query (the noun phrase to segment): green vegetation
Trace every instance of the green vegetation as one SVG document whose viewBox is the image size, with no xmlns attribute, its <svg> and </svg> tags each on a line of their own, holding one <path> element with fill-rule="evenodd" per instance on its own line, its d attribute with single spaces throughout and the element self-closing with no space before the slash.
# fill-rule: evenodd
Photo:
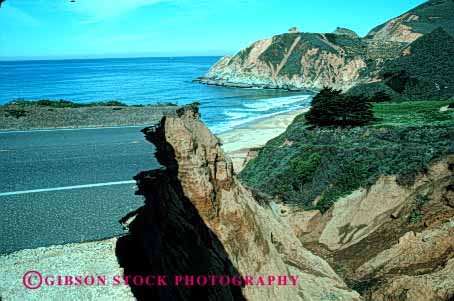
<svg viewBox="0 0 454 301">
<path fill-rule="evenodd" d="M 411 212 L 410 213 L 409 217 L 409 221 L 414 224 L 418 223 L 422 220 L 423 214 L 422 210 L 425 205 L 430 201 L 429 197 L 426 195 L 418 194 L 415 198 L 415 206 Z"/>
<path fill-rule="evenodd" d="M 10 116 L 15 118 L 18 119 L 26 116 L 26 111 L 22 109 L 8 109 L 4 111 L 5 115 L 5 117 L 10 117 Z"/>
<path fill-rule="evenodd" d="M 247 59 L 254 46 L 254 44 L 252 44 L 252 45 L 248 47 L 245 49 L 241 50 L 238 54 L 238 55 L 242 61 L 243 62 Z M 232 63 L 231 61 L 230 63 Z"/>
<path fill-rule="evenodd" d="M 407 15 L 415 15 L 419 18 L 408 19 L 404 19 L 403 24 L 412 28 L 413 33 L 414 32 L 428 33 L 439 27 L 452 34 L 454 34 L 454 21 L 452 17 L 454 14 L 454 2 L 451 0 L 432 0 L 424 3 L 409 11 Z M 378 26 L 371 31 L 374 31 L 383 28 L 385 24 Z"/>
<path fill-rule="evenodd" d="M 324 35 L 317 33 L 301 33 L 301 40 L 309 44 L 310 48 L 318 48 L 322 51 L 325 51 L 333 53 L 338 53 L 338 50 L 332 46 L 328 43 L 326 41 L 324 38 Z"/>
<path fill-rule="evenodd" d="M 379 72 L 380 81 L 372 83 L 360 84 L 350 89 L 347 93 L 349 95 L 364 95 L 373 101 L 377 93 L 387 94 L 393 101 L 412 100 L 448 100 L 454 98 L 454 46 L 454 37 L 441 28 L 438 28 L 418 39 L 405 48 L 400 56 L 396 59 L 390 60 L 385 63 Z"/>
<path fill-rule="evenodd" d="M 15 107 L 15 109 L 9 109 L 5 111 L 10 113 L 10 115 L 15 117 L 20 111 L 24 111 L 24 115 L 15 118 L 25 116 L 25 111 L 16 108 L 38 107 L 61 108 L 73 108 L 96 107 L 126 107 L 130 106 L 135 107 L 144 107 L 149 105 L 136 104 L 138 105 L 128 105 L 119 101 L 115 100 L 101 102 L 79 103 L 74 102 L 61 99 L 59 100 L 49 100 L 45 99 L 33 101 L 31 100 L 17 99 L 0 106 L 1 107 Z M 159 102 L 152 106 L 176 106 L 178 105 L 170 102 Z M 18 111 L 15 113 L 12 111 Z"/>
<path fill-rule="evenodd" d="M 350 89 L 347 93 L 349 95 L 364 95 L 372 99 L 377 92 L 384 93 L 390 96 L 392 100 L 396 101 L 409 100 L 448 100 L 454 98 L 454 46 L 454 37 L 441 28 L 438 28 L 418 39 L 408 46 L 397 59 L 390 60 L 385 63 L 379 72 L 380 81 L 372 83 L 360 84 Z"/>
<path fill-rule="evenodd" d="M 5 106 L 12 106 L 12 105 L 20 107 L 36 106 L 39 107 L 63 108 L 76 108 L 85 107 L 108 106 L 120 106 L 124 107 L 128 105 L 123 103 L 116 100 L 109 101 L 103 102 L 81 103 L 77 103 L 61 99 L 59 100 L 49 100 L 45 99 L 32 101 L 20 99 L 18 100 L 14 100 L 4 105 Z"/>
<path fill-rule="evenodd" d="M 400 99 L 402 100 L 402 96 L 384 83 L 385 82 L 375 82 L 373 83 L 360 84 L 356 85 L 346 92 L 347 95 L 357 96 L 362 95 L 369 98 L 370 102 L 375 102 L 374 99 L 376 93 L 383 93 L 390 96 L 393 101 Z"/>
<path fill-rule="evenodd" d="M 388 102 L 392 99 L 390 95 L 384 91 L 376 91 L 373 96 L 368 100 L 371 102 Z"/>
<path fill-rule="evenodd" d="M 299 115 L 283 134 L 269 142 L 259 153 L 258 157 L 252 160 L 241 173 L 240 177 L 247 185 L 272 195 L 280 196 L 285 202 L 300 205 L 307 209 L 316 208 L 324 213 L 338 199 L 361 187 L 367 187 L 374 184 L 381 175 L 395 175 L 400 185 L 413 185 L 416 175 L 425 171 L 431 162 L 447 154 L 454 153 L 454 111 L 440 111 L 441 107 L 448 105 L 448 101 L 423 101 L 419 102 L 377 103 L 373 104 L 373 111 L 378 120 L 366 126 L 350 128 L 309 128 L 305 123 L 304 115 Z M 286 140 L 294 142 L 290 147 L 285 144 Z M 319 199 L 318 203 L 314 206 L 314 200 Z"/>
<path fill-rule="evenodd" d="M 287 62 L 283 67 L 280 72 L 281 75 L 287 75 L 290 77 L 295 74 L 299 74 L 301 69 L 301 58 L 303 53 L 310 48 L 317 48 L 323 51 L 327 51 L 332 53 L 336 53 L 339 51 L 334 48 L 324 39 L 322 35 L 313 33 L 288 33 L 274 36 L 271 44 L 258 58 L 266 63 L 270 63 L 274 66 L 278 65 L 283 60 L 284 56 L 290 48 L 298 36 L 302 38 L 297 44 L 289 57 Z M 246 54 L 242 50 L 239 54 L 241 59 Z M 346 39 L 350 39 L 347 36 Z"/>
<path fill-rule="evenodd" d="M 370 103 L 368 103 L 368 99 L 360 95 L 358 96 L 354 96 L 341 94 L 341 90 L 334 90 L 330 88 L 324 88 L 313 98 L 309 112 L 305 115 L 306 123 L 315 126 L 335 126 L 344 127 L 365 125 L 375 120 Z"/>
<path fill-rule="evenodd" d="M 296 74 L 300 74 L 302 69 L 301 60 L 302 56 L 310 49 L 315 48 L 331 53 L 339 53 L 337 49 L 333 48 L 332 43 L 343 48 L 347 54 L 347 57 L 353 57 L 356 55 L 363 55 L 366 47 L 365 43 L 360 38 L 347 35 L 331 34 L 323 34 L 325 35 L 310 33 L 300 33 L 301 39 L 295 47 L 288 59 L 286 63 L 280 71 L 280 75 L 286 75 L 290 78 Z M 267 61 L 272 61 L 275 65 L 279 63 L 283 57 L 283 55 L 276 56 L 272 51 L 267 53 L 265 52 L 262 57 Z M 294 40 L 287 40 L 288 45 L 286 49 L 289 49 Z M 283 49 L 277 47 L 274 49 Z M 283 41 L 282 37 L 279 41 Z"/>
<path fill-rule="evenodd" d="M 296 175 L 298 179 L 301 183 L 307 182 L 320 164 L 321 158 L 319 153 L 312 153 L 306 158 L 304 158 L 308 156 L 303 156 L 294 158 L 290 162 L 292 173 Z"/>
<path fill-rule="evenodd" d="M 454 34 L 454 22 L 452 16 L 454 16 L 454 2 L 451 0 L 434 0 L 424 3 L 410 11 L 419 16 L 419 20 L 413 20 L 406 23 L 414 29 L 414 31 L 419 32 L 427 33 L 439 27 L 452 34 Z"/>
<path fill-rule="evenodd" d="M 291 46 L 299 34 L 297 33 L 287 33 L 279 35 L 273 37 L 271 45 L 261 54 L 259 58 L 264 61 L 273 65 L 278 65 L 283 59 L 285 54 Z"/>
<path fill-rule="evenodd" d="M 286 75 L 291 79 L 294 75 L 298 75 L 301 74 L 302 67 L 301 60 L 303 54 L 307 49 L 308 45 L 303 41 L 299 41 L 293 51 L 290 55 L 285 65 L 281 69 L 279 74 L 282 75 Z"/>
<path fill-rule="evenodd" d="M 380 73 L 383 77 L 386 84 L 395 91 L 407 99 L 412 100 L 434 100 L 449 99 L 454 97 L 454 38 L 441 28 L 439 28 L 415 41 L 407 48 L 408 54 L 402 56 L 397 59 L 387 63 Z"/>
<path fill-rule="evenodd" d="M 428 126 L 436 126 L 434 125 L 445 126 L 454 125 L 454 111 L 441 112 L 440 109 L 449 103 L 446 101 L 424 101 L 412 102 L 409 101 L 405 102 L 393 102 L 385 104 L 377 104 L 373 106 L 374 115 L 381 121 L 373 125 L 374 127 L 407 126 L 413 126 L 417 127 Z"/>
<path fill-rule="evenodd" d="M 366 45 L 365 43 L 361 38 L 344 34 L 327 33 L 325 36 L 331 43 L 338 45 L 345 49 L 349 56 L 353 56 L 357 55 L 361 56 L 364 55 L 365 50 L 367 46 Z"/>
</svg>

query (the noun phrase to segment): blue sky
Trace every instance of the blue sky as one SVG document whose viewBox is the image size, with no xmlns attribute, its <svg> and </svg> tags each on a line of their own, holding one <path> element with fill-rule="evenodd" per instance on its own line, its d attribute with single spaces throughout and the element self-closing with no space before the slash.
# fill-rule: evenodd
<svg viewBox="0 0 454 301">
<path fill-rule="evenodd" d="M 355 31 L 364 36 L 371 28 L 424 2 L 423 0 L 388 0 L 372 1 L 346 0 L 342 1 L 324 0 L 301 0 L 297 1 L 269 0 L 76 0 L 75 4 L 67 0 L 7 0 L 0 9 L 0 59 L 113 57 L 150 56 L 224 55 L 234 53 L 259 39 L 285 32 L 292 26 L 297 26 L 301 31 L 314 32 L 331 32 L 338 26 L 347 27 Z"/>
</svg>

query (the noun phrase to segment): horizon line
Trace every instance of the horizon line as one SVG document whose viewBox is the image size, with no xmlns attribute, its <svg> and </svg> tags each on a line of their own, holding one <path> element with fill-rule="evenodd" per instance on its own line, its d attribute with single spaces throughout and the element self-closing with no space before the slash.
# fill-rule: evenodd
<svg viewBox="0 0 454 301">
<path fill-rule="evenodd" d="M 6 57 L 0 57 L 0 62 L 17 62 L 40 61 L 53 61 L 76 60 L 91 60 L 114 59 L 133 59 L 156 58 L 179 58 L 212 57 L 223 57 L 223 55 L 154 55 L 132 56 L 123 56 L 120 55 L 116 56 L 97 56 L 89 57 L 91 56 L 83 57 L 47 57 L 49 58 L 43 57 L 29 57 L 31 58 L 23 57 L 12 58 Z"/>
</svg>

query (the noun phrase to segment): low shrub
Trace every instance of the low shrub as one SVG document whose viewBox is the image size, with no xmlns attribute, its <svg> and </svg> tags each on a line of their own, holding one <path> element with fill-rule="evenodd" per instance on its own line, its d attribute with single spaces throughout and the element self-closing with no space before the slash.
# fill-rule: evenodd
<svg viewBox="0 0 454 301">
<path fill-rule="evenodd" d="M 366 126 L 351 128 L 311 128 L 306 125 L 304 116 L 298 116 L 282 135 L 268 142 L 255 159 L 249 162 L 240 174 L 240 179 L 247 185 L 270 195 L 279 196 L 284 202 L 301 206 L 307 209 L 318 209 L 324 213 L 335 201 L 359 188 L 372 186 L 381 175 L 395 175 L 400 185 L 411 186 L 418 174 L 425 172 L 432 161 L 454 152 L 454 111 L 440 112 L 439 108 L 448 102 L 412 102 L 414 103 L 382 103 L 374 105 L 374 112 L 381 120 Z M 283 142 L 292 141 L 291 146 Z M 314 205 L 316 198 L 318 202 Z"/>
<path fill-rule="evenodd" d="M 26 116 L 26 111 L 22 109 L 9 109 L 5 111 L 5 117 L 12 117 L 18 119 Z"/>
</svg>

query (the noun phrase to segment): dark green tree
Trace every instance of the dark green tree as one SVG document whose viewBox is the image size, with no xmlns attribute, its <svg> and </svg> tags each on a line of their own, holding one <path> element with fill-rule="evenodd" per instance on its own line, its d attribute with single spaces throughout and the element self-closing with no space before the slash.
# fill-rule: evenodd
<svg viewBox="0 0 454 301">
<path fill-rule="evenodd" d="M 314 96 L 311 102 L 311 107 L 309 111 L 305 115 L 306 123 L 317 126 L 324 126 L 332 124 L 332 117 L 333 113 L 336 109 L 336 103 L 341 96 L 341 90 L 335 90 L 331 88 L 325 87 L 318 94 Z"/>
<path fill-rule="evenodd" d="M 336 126 L 340 127 L 359 126 L 367 124 L 375 120 L 371 107 L 371 105 L 363 95 L 355 96 L 341 94 L 341 91 L 325 87 L 314 97 L 311 104 L 311 108 L 305 116 L 306 122 L 309 125 L 322 127 L 327 126 Z"/>
</svg>

